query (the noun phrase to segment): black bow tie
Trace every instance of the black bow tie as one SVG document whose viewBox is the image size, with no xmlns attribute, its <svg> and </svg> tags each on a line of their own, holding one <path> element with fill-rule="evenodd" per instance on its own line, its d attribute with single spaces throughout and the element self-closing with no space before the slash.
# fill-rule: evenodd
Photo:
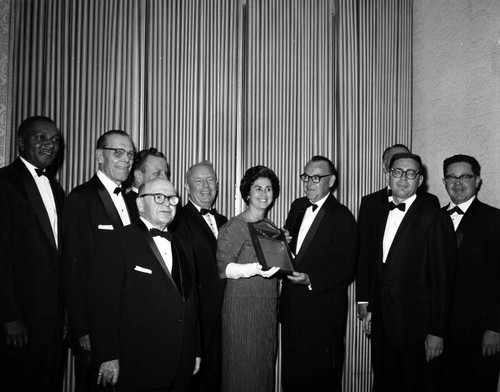
<svg viewBox="0 0 500 392">
<path fill-rule="evenodd" d="M 394 202 L 390 202 L 389 204 L 389 208 L 390 210 L 399 209 L 401 211 L 405 211 L 406 206 L 405 203 L 400 203 L 396 205 Z"/>
<path fill-rule="evenodd" d="M 45 176 L 48 178 L 50 178 L 48 173 L 45 170 L 41 169 L 35 168 L 35 171 L 38 176 L 38 177 Z"/>
<path fill-rule="evenodd" d="M 116 187 L 113 192 L 114 194 L 119 195 L 122 191 L 123 193 L 123 189 L 120 187 Z"/>
<path fill-rule="evenodd" d="M 170 232 L 166 231 L 162 231 L 158 229 L 154 228 L 152 228 L 151 227 L 150 232 L 153 237 L 160 236 L 168 240 L 168 241 L 172 241 L 172 235 Z"/>
<path fill-rule="evenodd" d="M 456 213 L 460 215 L 463 215 L 464 213 L 463 209 L 462 211 L 458 206 L 455 206 L 454 208 L 447 210 L 447 212 L 450 216 L 454 213 Z"/>
<path fill-rule="evenodd" d="M 318 205 L 313 203 L 309 200 L 307 200 L 305 204 L 305 208 L 307 209 L 308 207 L 312 207 L 312 211 L 314 212 L 318 207 Z"/>
<path fill-rule="evenodd" d="M 200 213 L 203 215 L 210 214 L 215 215 L 217 211 L 216 210 L 215 208 L 209 209 L 201 208 Z"/>
</svg>

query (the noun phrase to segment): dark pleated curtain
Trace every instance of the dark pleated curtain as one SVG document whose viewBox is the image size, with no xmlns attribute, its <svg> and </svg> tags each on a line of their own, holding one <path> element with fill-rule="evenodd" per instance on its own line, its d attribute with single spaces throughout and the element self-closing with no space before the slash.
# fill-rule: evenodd
<svg viewBox="0 0 500 392">
<path fill-rule="evenodd" d="M 12 109 L 10 114 L 12 133 L 23 118 L 36 114 L 51 116 L 61 129 L 66 144 L 58 176 L 67 192 L 95 173 L 94 145 L 99 135 L 110 129 L 123 129 L 129 133 L 138 149 L 154 146 L 165 153 L 172 167 L 172 179 L 185 201 L 184 171 L 193 163 L 206 159 L 213 162 L 221 181 L 217 208 L 230 217 L 240 212 L 242 205 L 238 190 L 239 181 L 248 167 L 258 164 L 270 166 L 281 179 L 282 193 L 269 217 L 279 225 L 283 225 L 290 202 L 303 194 L 298 175 L 309 158 L 317 153 L 329 157 L 338 166 L 340 183 L 335 195 L 356 214 L 361 196 L 383 186 L 380 162 L 385 147 L 396 142 L 411 144 L 411 0 L 12 0 L 11 5 L 11 29 Z M 354 290 L 350 287 L 350 314 L 347 325 L 344 391 L 368 391 L 371 382 L 369 343 L 355 317 Z M 13 137 L 6 155 L 6 162 L 16 155 Z M 69 366 L 65 386 L 66 391 L 72 390 L 72 372 Z"/>
</svg>

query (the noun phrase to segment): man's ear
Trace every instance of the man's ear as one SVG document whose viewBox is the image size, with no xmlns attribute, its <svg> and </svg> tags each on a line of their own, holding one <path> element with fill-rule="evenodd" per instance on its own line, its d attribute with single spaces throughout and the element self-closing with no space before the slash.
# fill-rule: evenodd
<svg viewBox="0 0 500 392">
<path fill-rule="evenodd" d="M 96 152 L 96 159 L 99 164 L 102 164 L 104 162 L 103 151 L 102 149 L 97 149 Z"/>
<path fill-rule="evenodd" d="M 190 187 L 188 183 L 185 183 L 184 186 L 184 188 L 187 194 L 190 194 Z"/>
<path fill-rule="evenodd" d="M 142 185 L 144 182 L 144 175 L 140 169 L 136 169 L 135 171 L 134 169 L 134 182 L 140 185 Z"/>
<path fill-rule="evenodd" d="M 139 196 L 136 199 L 136 204 L 139 212 L 144 212 L 144 198 L 143 198 Z"/>
<path fill-rule="evenodd" d="M 419 180 L 418 187 L 419 187 L 421 186 L 424 180 L 424 176 L 419 174 L 418 176 L 419 178 L 418 182 Z"/>
<path fill-rule="evenodd" d="M 331 175 L 333 176 L 330 176 L 329 185 L 329 186 L 331 189 L 334 185 L 336 180 L 336 176 L 335 175 Z"/>
<path fill-rule="evenodd" d="M 24 150 L 24 139 L 20 137 L 18 137 L 17 140 L 17 144 L 18 150 L 19 152 L 23 152 Z"/>
</svg>

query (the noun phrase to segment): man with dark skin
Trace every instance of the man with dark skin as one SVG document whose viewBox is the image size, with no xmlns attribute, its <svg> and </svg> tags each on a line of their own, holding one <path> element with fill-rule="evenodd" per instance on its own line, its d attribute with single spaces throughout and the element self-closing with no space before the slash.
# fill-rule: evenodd
<svg viewBox="0 0 500 392">
<path fill-rule="evenodd" d="M 57 387 L 62 341 L 63 310 L 60 298 L 59 281 L 60 241 L 60 216 L 64 198 L 64 192 L 48 170 L 55 161 L 61 144 L 60 133 L 53 121 L 47 117 L 35 116 L 24 120 L 18 129 L 17 140 L 19 155 L 12 164 L 0 170 L 0 224 L 3 228 L 0 232 L 0 322 L 3 328 L 3 337 L 0 342 L 0 377 L 2 389 L 7 391 L 55 391 Z"/>
</svg>

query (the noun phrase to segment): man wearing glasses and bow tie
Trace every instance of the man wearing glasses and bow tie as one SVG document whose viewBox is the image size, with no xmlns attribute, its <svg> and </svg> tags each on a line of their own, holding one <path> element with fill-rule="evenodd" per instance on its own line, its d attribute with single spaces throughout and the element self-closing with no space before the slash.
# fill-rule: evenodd
<svg viewBox="0 0 500 392">
<path fill-rule="evenodd" d="M 500 210 L 479 201 L 476 194 L 481 181 L 480 164 L 474 157 L 463 155 L 456 155 L 444 160 L 443 168 L 444 174 L 443 183 L 452 202 L 442 209 L 451 217 L 456 234 L 458 247 L 458 258 L 449 336 L 444 353 L 445 385 L 449 391 L 496 391 L 500 368 Z"/>
<path fill-rule="evenodd" d="M 216 256 L 218 229 L 227 222 L 227 218 L 217 212 L 213 206 L 218 193 L 218 180 L 212 164 L 206 160 L 192 165 L 185 174 L 185 186 L 189 199 L 188 203 L 180 209 L 171 227 L 174 232 L 184 236 L 191 241 L 194 248 L 198 286 L 198 295 L 200 307 L 200 320 L 202 343 L 202 363 L 199 374 L 194 378 L 191 391 L 208 392 L 219 392 L 221 387 L 222 350 L 221 311 L 226 279 L 219 279 L 217 268 Z"/>
<path fill-rule="evenodd" d="M 167 228 L 174 218 L 179 199 L 172 184 L 166 178 L 157 178 L 142 185 L 139 189 L 137 203 L 140 219 L 135 223 L 115 231 L 101 232 L 97 247 L 96 262 L 92 266 L 89 279 L 90 297 L 90 329 L 92 346 L 96 361 L 100 364 L 97 383 L 116 385 L 116 391 L 188 391 L 192 376 L 200 367 L 197 315 L 196 283 L 193 251 L 190 245 L 181 238 L 170 232 Z"/>
<path fill-rule="evenodd" d="M 292 204 L 284 227 L 291 235 L 290 247 L 295 256 L 293 263 L 294 271 L 292 276 L 284 277 L 280 301 L 279 318 L 282 325 L 282 348 L 283 360 L 282 375 L 284 392 L 296 391 L 301 392 L 341 391 L 344 350 L 344 341 L 347 313 L 347 288 L 352 279 L 357 251 L 357 231 L 355 221 L 350 211 L 331 194 L 336 183 L 337 175 L 335 167 L 330 160 L 322 156 L 314 156 L 307 164 L 299 179 L 303 182 L 305 197 L 296 199 Z"/>
<path fill-rule="evenodd" d="M 121 184 L 128 176 L 135 154 L 132 142 L 128 134 L 120 130 L 112 130 L 101 135 L 97 141 L 95 154 L 98 165 L 98 171 L 90 180 L 74 188 L 68 197 L 63 214 L 63 271 L 70 338 L 75 355 L 75 370 L 76 392 L 92 390 L 96 389 L 97 367 L 92 365 L 91 355 L 92 351 L 88 320 L 88 274 L 95 257 L 95 238 L 98 232 L 105 230 L 114 230 L 132 223 L 122 191 Z"/>
<path fill-rule="evenodd" d="M 453 280 L 456 262 L 456 242 L 451 222 L 431 197 L 424 197 L 416 192 L 423 181 L 421 158 L 411 153 L 400 153 L 392 157 L 386 178 L 392 191 L 393 201 L 376 213 L 374 226 L 373 253 L 377 255 L 370 304 L 372 315 L 372 337 L 380 349 L 382 373 L 379 378 L 380 386 L 384 391 L 434 391 L 440 384 L 440 356 L 443 351 L 443 338 L 447 332 L 451 307 Z"/>
</svg>

